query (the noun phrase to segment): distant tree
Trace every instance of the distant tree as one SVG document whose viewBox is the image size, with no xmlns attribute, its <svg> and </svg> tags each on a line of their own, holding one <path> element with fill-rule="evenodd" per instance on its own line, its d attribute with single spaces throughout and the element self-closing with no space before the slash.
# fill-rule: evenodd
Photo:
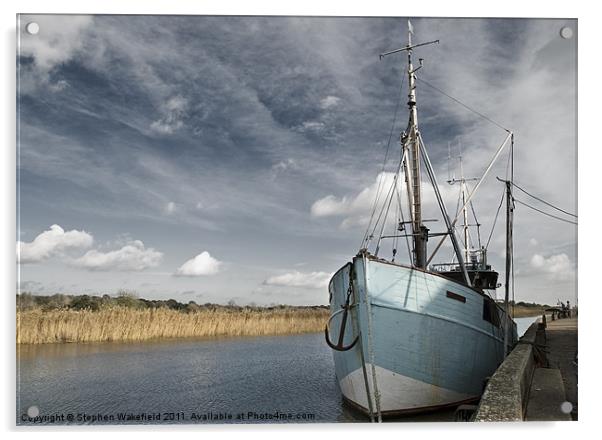
<svg viewBox="0 0 602 440">
<path fill-rule="evenodd" d="M 70 304 L 70 308 L 76 310 L 84 310 L 99 311 L 101 304 L 101 298 L 94 296 L 82 295 L 74 297 Z"/>
<path fill-rule="evenodd" d="M 191 301 L 186 305 L 186 309 L 185 310 L 190 313 L 196 312 L 200 310 L 201 307 L 194 302 L 195 301 Z"/>
<path fill-rule="evenodd" d="M 132 291 L 128 291 L 124 289 L 119 289 L 117 297 L 115 300 L 116 304 L 120 306 L 128 307 L 133 308 L 145 308 L 144 304 L 138 299 L 138 295 Z"/>
<path fill-rule="evenodd" d="M 30 293 L 29 292 L 25 292 L 18 295 L 17 293 L 17 298 L 16 302 L 18 310 L 27 310 L 35 307 L 36 305 L 35 297 Z"/>
<path fill-rule="evenodd" d="M 65 308 L 69 307 L 74 297 L 72 296 L 58 293 L 48 297 L 39 297 L 38 296 L 39 300 L 43 300 L 42 305 L 43 309 L 49 310 Z"/>
</svg>

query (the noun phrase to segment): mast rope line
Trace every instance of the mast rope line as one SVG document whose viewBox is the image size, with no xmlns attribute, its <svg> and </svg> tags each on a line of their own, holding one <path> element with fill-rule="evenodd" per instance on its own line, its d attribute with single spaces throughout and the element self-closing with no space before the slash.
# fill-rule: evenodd
<svg viewBox="0 0 602 440">
<path fill-rule="evenodd" d="M 373 332 L 372 333 L 373 325 L 373 320 L 371 304 L 371 300 L 368 289 L 364 289 L 364 298 L 366 303 L 368 340 L 368 353 L 371 365 L 372 381 L 372 394 L 374 397 L 375 402 L 377 419 L 378 423 L 382 422 L 380 394 L 378 386 L 374 351 Z M 363 273 L 365 284 L 366 286 L 367 274 L 367 265 L 366 256 L 365 254 L 362 255 Z M 368 395 L 368 399 L 371 400 L 372 396 Z"/>
<path fill-rule="evenodd" d="M 380 194 L 381 188 L 384 178 L 383 174 L 385 169 L 388 156 L 393 133 L 396 124 L 397 116 L 402 99 L 403 93 L 403 87 L 405 79 L 405 75 L 402 75 L 402 80 L 401 78 L 399 93 L 388 139 L 387 146 L 379 180 L 376 193 L 371 215 L 362 243 L 362 247 L 367 247 L 370 237 L 369 232 L 377 207 Z"/>
<path fill-rule="evenodd" d="M 493 224 L 487 242 L 485 246 L 486 251 L 487 250 L 491 240 L 496 225 L 500 210 L 504 200 L 505 195 L 505 191 L 506 190 L 502 191 L 502 197 L 501 197 L 499 205 L 497 209 Z"/>
<path fill-rule="evenodd" d="M 532 209 L 540 213 L 558 220 L 575 225 L 578 225 L 578 223 L 570 220 L 564 219 L 560 217 L 547 213 L 541 210 L 521 201 L 515 198 L 512 200 L 522 205 Z"/>
<path fill-rule="evenodd" d="M 403 206 L 401 200 L 401 195 L 400 195 L 398 187 L 396 187 L 397 201 L 400 213 L 401 213 L 401 218 L 404 225 L 406 224 L 403 211 Z M 408 254 L 409 261 L 413 260 L 412 259 L 412 253 L 409 242 L 409 238 L 408 238 L 407 234 L 405 234 L 405 238 Z"/>
<path fill-rule="evenodd" d="M 372 231 L 369 236 L 373 238 L 376 231 L 377 230 L 384 212 L 386 205 L 387 207 L 387 202 L 392 194 L 393 189 L 392 185 L 389 190 L 388 190 L 382 206 L 379 212 L 379 214 L 374 224 L 374 229 L 373 227 Z M 379 253 L 378 252 L 380 242 L 379 240 L 376 247 L 375 254 Z M 380 236 L 381 234 L 382 236 L 382 230 L 381 232 Z M 390 202 L 389 205 L 390 207 Z M 387 212 L 388 214 L 388 209 Z M 383 224 L 384 226 L 384 221 Z"/>
<path fill-rule="evenodd" d="M 570 213 L 562 209 L 557 207 L 550 203 L 538 197 L 531 194 L 512 181 L 511 180 L 511 184 L 524 193 L 533 198 L 563 213 L 573 217 L 578 218 L 579 217 L 575 214 Z"/>
<path fill-rule="evenodd" d="M 463 107 L 472 112 L 491 123 L 509 133 L 512 132 L 495 121 L 490 118 L 467 105 L 456 98 L 446 93 L 429 82 L 416 76 L 417 80 L 422 82 L 426 85 L 439 92 Z"/>
<path fill-rule="evenodd" d="M 374 228 L 371 235 L 373 236 L 380 223 L 381 218 L 383 219 L 381 228 L 379 234 L 379 238 L 375 252 L 375 255 L 377 255 L 380 247 L 380 243 L 386 223 L 388 216 L 390 208 L 397 185 L 397 180 L 401 171 L 402 165 L 405 159 L 405 151 L 402 150 L 401 154 L 401 158 L 396 170 L 391 187 L 387 192 L 387 195 L 383 202 L 383 205 L 381 209 L 378 217 L 374 225 Z"/>
<path fill-rule="evenodd" d="M 477 239 L 479 248 L 481 248 L 481 243 L 480 228 L 481 224 L 478 221 L 475 210 L 473 204 L 472 200 L 470 203 L 470 207 L 474 218 L 477 229 Z"/>
</svg>

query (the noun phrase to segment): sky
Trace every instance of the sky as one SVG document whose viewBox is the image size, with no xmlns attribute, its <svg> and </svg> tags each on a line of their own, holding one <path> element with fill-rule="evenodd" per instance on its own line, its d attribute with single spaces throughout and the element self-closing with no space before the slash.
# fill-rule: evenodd
<svg viewBox="0 0 602 440">
<path fill-rule="evenodd" d="M 395 55 L 379 60 L 378 54 L 406 44 L 406 17 L 377 18 L 21 15 L 18 33 L 18 237 L 20 290 L 41 294 L 114 294 L 123 289 L 151 299 L 244 304 L 326 304 L 328 277 L 358 252 L 380 178 L 390 179 L 399 153 L 398 136 L 408 123 L 405 96 L 398 100 L 405 57 Z M 530 19 L 412 19 L 415 42 L 439 39 L 440 43 L 415 50 L 415 58 L 425 58 L 418 76 L 514 132 L 515 182 L 529 192 L 570 212 L 577 213 L 576 59 L 577 29 L 576 20 Z M 461 152 L 465 176 L 479 177 L 507 133 L 421 82 L 417 85 L 419 125 L 449 210 L 454 213 L 458 187 L 446 184 L 449 169 L 458 174 L 458 160 L 447 161 Z M 517 205 L 515 212 L 515 299 L 549 303 L 576 299 L 577 227 Z M 494 176 L 506 176 L 507 149 L 473 200 L 484 238 L 489 235 L 503 188 Z M 489 245 L 489 260 L 504 278 L 504 237 L 503 211 Z M 425 188 L 425 218 L 436 216 L 432 193 Z M 555 215 L 560 214 L 517 191 L 516 198 Z M 23 29 L 28 22 L 39 23 L 39 32 L 32 36 Z M 382 175 L 383 160 L 391 131 L 390 158 Z M 448 242 L 439 253 L 442 263 L 452 255 Z M 562 27 L 572 28 L 572 38 L 561 38 Z M 429 225 L 434 233 L 442 229 L 441 221 Z"/>
</svg>

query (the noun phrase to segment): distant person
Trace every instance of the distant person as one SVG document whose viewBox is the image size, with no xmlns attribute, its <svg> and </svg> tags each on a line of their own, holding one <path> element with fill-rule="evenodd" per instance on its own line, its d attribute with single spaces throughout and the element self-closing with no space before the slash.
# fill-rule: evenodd
<svg viewBox="0 0 602 440">
<path fill-rule="evenodd" d="M 571 314 L 570 301 L 567 300 L 567 310 L 568 318 L 571 318 Z"/>
<path fill-rule="evenodd" d="M 558 317 L 561 318 L 565 318 L 566 316 L 566 307 L 565 305 L 561 300 L 560 303 L 561 310 Z"/>
</svg>

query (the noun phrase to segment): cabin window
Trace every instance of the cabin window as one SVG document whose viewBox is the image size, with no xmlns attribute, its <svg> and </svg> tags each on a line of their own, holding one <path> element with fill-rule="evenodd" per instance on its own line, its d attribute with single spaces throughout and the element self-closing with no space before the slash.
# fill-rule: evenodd
<svg viewBox="0 0 602 440">
<path fill-rule="evenodd" d="M 483 307 L 483 319 L 498 327 L 499 327 L 501 323 L 499 314 L 498 309 L 494 301 L 490 298 L 484 298 Z"/>
<path fill-rule="evenodd" d="M 466 298 L 464 296 L 457 294 L 453 292 L 447 291 L 446 297 L 447 295 L 447 297 L 461 302 L 464 303 L 466 302 Z"/>
</svg>

